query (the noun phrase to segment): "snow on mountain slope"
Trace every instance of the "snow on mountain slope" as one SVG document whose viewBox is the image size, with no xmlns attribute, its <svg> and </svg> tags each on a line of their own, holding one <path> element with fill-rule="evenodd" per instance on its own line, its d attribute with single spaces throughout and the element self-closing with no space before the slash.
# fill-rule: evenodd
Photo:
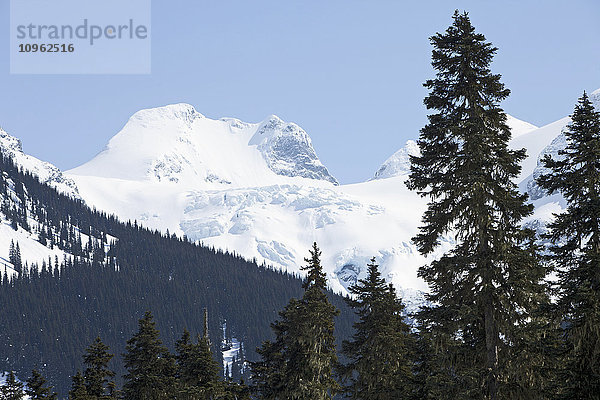
<svg viewBox="0 0 600 400">
<path fill-rule="evenodd" d="M 76 183 L 83 197 L 88 203 L 126 219 L 136 219 L 146 226 L 186 235 L 205 244 L 234 251 L 246 257 L 297 273 L 313 241 L 317 241 L 323 250 L 323 264 L 333 289 L 344 292 L 349 286 L 366 275 L 366 263 L 375 255 L 385 277 L 400 289 L 408 302 L 415 304 L 421 301 L 425 284 L 417 275 L 417 268 L 429 261 L 420 255 L 410 240 L 416 233 L 427 203 L 404 185 L 409 171 L 409 156 L 418 154 L 417 142 L 411 141 L 387 160 L 369 182 L 338 186 L 316 156 L 307 134 L 296 125 L 285 123 L 274 115 L 255 125 L 232 119 L 213 120 L 206 118 L 187 105 L 175 105 L 137 112 L 109 143 L 106 149 L 88 163 L 66 172 Z M 507 121 L 513 132 L 512 148 L 527 148 L 529 157 L 525 163 L 522 178 L 532 176 L 538 155 L 558 134 L 569 118 L 539 128 L 510 116 Z M 428 260 L 438 256 L 453 246 L 452 239 L 444 239 L 439 249 Z M 546 207 L 544 212 L 549 216 L 554 208 Z"/>
<path fill-rule="evenodd" d="M 185 190 L 171 182 L 136 182 L 106 178 L 73 176 L 86 200 L 98 207 L 115 213 L 125 219 L 136 219 L 149 227 L 184 234 L 191 239 L 219 248 L 234 251 L 246 257 L 294 272 L 299 272 L 312 242 L 317 241 L 323 250 L 323 260 L 332 288 L 341 292 L 364 276 L 368 260 L 375 255 L 384 275 L 399 287 L 424 289 L 423 283 L 416 275 L 417 267 L 425 262 L 410 242 L 417 228 L 424 205 L 420 198 L 405 188 L 405 176 L 353 185 L 311 185 L 302 180 L 298 182 L 263 186 L 214 190 L 191 189 Z"/>
<path fill-rule="evenodd" d="M 537 164 L 538 156 L 546 146 L 547 146 L 560 134 L 562 130 L 570 121 L 570 117 L 565 117 L 554 122 L 524 134 L 512 139 L 510 143 L 512 148 L 516 149 L 527 148 L 527 158 L 521 162 L 522 169 L 521 173 L 517 179 L 517 182 L 522 182 L 525 180 L 529 180 L 531 175 Z"/>
<path fill-rule="evenodd" d="M 64 216 L 66 220 L 47 219 L 43 217 L 46 203 L 50 199 L 36 199 L 26 180 L 22 180 L 17 172 L 11 168 L 6 170 L 0 170 L 1 177 L 0 204 L 2 204 L 0 211 L 0 279 L 5 275 L 11 277 L 34 265 L 41 268 L 44 263 L 53 265 L 57 259 L 61 262 L 67 257 L 74 256 L 63 250 L 68 247 L 61 243 L 64 239 L 59 229 L 63 228 L 78 235 L 81 240 L 80 244 L 84 250 L 93 240 L 95 245 L 99 245 L 101 241 L 81 231 L 79 226 L 74 225 Z M 75 182 L 69 178 L 53 165 L 23 153 L 20 140 L 0 129 L 0 153 L 12 160 L 12 164 L 33 174 L 42 182 L 75 199 L 81 199 Z M 13 246 L 18 249 L 20 263 L 11 260 L 10 250 Z M 85 254 L 85 250 L 79 252 L 78 257 L 91 257 L 90 253 Z M 119 239 L 107 234 L 105 238 L 108 242 Z M 11 165 L 5 158 L 2 165 Z M 89 232 L 90 226 L 82 228 Z"/>
<path fill-rule="evenodd" d="M 306 133 L 295 124 L 285 122 L 275 116 L 271 116 L 260 123 L 251 124 L 230 118 L 215 120 L 204 117 L 189 104 L 176 104 L 163 107 L 139 111 L 133 115 L 121 131 L 110 140 L 106 148 L 88 163 L 69 171 L 69 176 L 92 176 L 121 179 L 131 181 L 172 182 L 187 187 L 214 189 L 262 185 L 283 182 L 283 177 L 299 177 L 337 183 L 319 160 Z"/>
<path fill-rule="evenodd" d="M 392 156 L 385 161 L 375 174 L 373 179 L 384 179 L 402 175 L 406 175 L 410 173 L 410 156 L 418 156 L 420 153 L 417 142 L 413 140 L 408 140 L 405 146 L 392 155 Z"/>
<path fill-rule="evenodd" d="M 594 91 L 590 94 L 590 98 L 592 102 L 597 110 L 600 110 L 600 88 Z"/>
<path fill-rule="evenodd" d="M 0 212 L 0 272 L 3 276 L 5 272 L 10 277 L 17 273 L 9 260 L 9 250 L 11 243 L 19 244 L 21 258 L 23 265 L 40 264 L 50 258 L 53 262 L 56 256 L 62 261 L 66 253 L 56 247 L 52 249 L 38 242 L 37 234 L 26 231 L 20 227 L 16 230 L 11 227 L 9 222 Z M 63 193 L 74 198 L 81 198 L 74 181 L 67 177 L 55 166 L 47 162 L 42 161 L 30 155 L 23 153 L 20 140 L 0 129 L 0 152 L 6 156 L 11 157 L 14 163 L 38 177 L 41 182 L 48 184 Z M 29 223 L 33 226 L 37 223 L 29 217 Z M 0 201 L 6 200 L 0 196 Z"/>
<path fill-rule="evenodd" d="M 528 193 L 535 207 L 534 215 L 530 219 L 530 223 L 542 233 L 545 229 L 545 224 L 553 218 L 553 214 L 562 212 L 566 207 L 566 203 L 562 195 L 557 193 L 550 195 L 538 186 L 535 180 L 539 176 L 548 172 L 541 161 L 545 155 L 549 155 L 554 159 L 558 160 L 563 156 L 558 153 L 566 148 L 566 136 L 563 134 L 567 126 L 571 121 L 570 117 L 566 117 L 554 123 L 539 129 L 546 129 L 544 136 L 553 138 L 550 142 L 546 144 L 535 159 L 536 162 L 533 171 L 521 182 L 520 187 L 521 190 Z M 596 110 L 600 112 L 600 89 L 593 91 L 589 96 L 591 101 L 595 105 Z"/>
<path fill-rule="evenodd" d="M 52 249 L 43 245 L 38 242 L 36 237 L 20 228 L 16 231 L 12 229 L 7 221 L 0 219 L 0 271 L 3 275 L 5 271 L 9 277 L 13 276 L 16 272 L 13 268 L 9 261 L 9 251 L 11 242 L 19 244 L 22 262 L 23 264 L 27 263 L 29 265 L 35 264 L 40 265 L 44 261 L 52 260 L 53 263 L 56 256 L 62 262 L 66 253 L 56 247 Z"/>
<path fill-rule="evenodd" d="M 511 115 L 507 114 L 507 124 L 511 129 L 512 138 L 514 139 L 539 128 L 536 126 L 530 123 L 516 118 Z"/>
<path fill-rule="evenodd" d="M 425 261 L 410 243 L 420 219 L 423 202 L 405 187 L 402 176 L 387 180 L 340 187 L 317 158 L 308 135 L 299 127 L 272 116 L 255 125 L 232 119 L 211 120 L 201 115 L 190 106 L 181 104 L 137 112 L 101 153 L 89 162 L 68 172 L 88 203 L 126 219 L 134 219 L 151 228 L 184 234 L 191 239 L 240 253 L 246 257 L 297 273 L 314 240 L 323 248 L 324 263 L 333 288 L 342 291 L 364 274 L 368 260 L 376 255 L 385 275 L 400 287 L 424 289 L 423 283 L 416 277 L 416 268 Z"/>
<path fill-rule="evenodd" d="M 413 140 L 409 140 L 404 147 L 399 150 L 386 160 L 377 171 L 373 179 L 384 179 L 396 176 L 408 174 L 410 171 L 410 155 L 415 156 L 420 154 L 417 142 Z M 521 146 L 530 149 L 531 143 L 528 143 L 529 133 L 540 129 L 534 125 L 516 118 L 507 114 L 507 124 L 511 130 L 513 147 L 515 142 L 518 149 L 521 142 L 526 145 Z M 516 138 L 526 138 L 517 140 Z M 534 169 L 532 165 L 531 170 Z"/>
<path fill-rule="evenodd" d="M 80 198 L 77 187 L 73 181 L 65 176 L 57 167 L 47 162 L 42 161 L 30 155 L 23 153 L 21 141 L 15 137 L 12 136 L 0 128 L 0 151 L 4 154 L 11 157 L 15 163 L 39 178 L 41 182 L 46 183 L 55 188 L 59 191 L 74 198 Z"/>
</svg>

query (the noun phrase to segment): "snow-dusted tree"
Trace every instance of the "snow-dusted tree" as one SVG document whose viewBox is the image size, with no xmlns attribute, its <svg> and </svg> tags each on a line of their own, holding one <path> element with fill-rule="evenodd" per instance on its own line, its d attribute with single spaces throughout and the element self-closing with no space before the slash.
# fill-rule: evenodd
<svg viewBox="0 0 600 400">
<path fill-rule="evenodd" d="M 23 385 L 20 381 L 17 380 L 15 375 L 13 371 L 10 371 L 6 377 L 4 385 L 0 386 L 0 399 L 5 400 L 21 400 L 24 398 Z"/>
</svg>

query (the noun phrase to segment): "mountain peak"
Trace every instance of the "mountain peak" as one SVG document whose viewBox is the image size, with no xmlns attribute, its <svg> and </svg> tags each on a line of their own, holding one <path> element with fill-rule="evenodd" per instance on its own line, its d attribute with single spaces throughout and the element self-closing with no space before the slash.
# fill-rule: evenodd
<svg viewBox="0 0 600 400">
<path fill-rule="evenodd" d="M 384 162 L 374 175 L 373 180 L 389 178 L 402 175 L 406 175 L 410 173 L 410 156 L 416 156 L 420 155 L 420 151 L 417 142 L 413 140 L 408 140 L 403 148 L 397 151 Z M 507 114 L 507 124 L 511 130 L 512 135 L 512 139 L 525 135 L 538 129 L 538 127 L 534 125 L 516 118 Z"/>
<path fill-rule="evenodd" d="M 291 177 L 300 177 L 328 181 L 334 184 L 338 183 L 318 158 L 309 136 L 301 127 L 294 123 L 284 121 L 275 115 L 271 115 L 260 123 L 255 133 L 249 140 L 248 144 L 257 148 L 262 154 L 270 169 L 279 175 Z"/>
<path fill-rule="evenodd" d="M 77 199 L 81 198 L 79 194 L 78 189 L 74 181 L 66 176 L 55 166 L 49 163 L 36 158 L 23 152 L 21 141 L 0 128 L 0 153 L 11 158 L 15 164 L 34 175 L 43 183 L 50 185 L 62 193 Z"/>
<path fill-rule="evenodd" d="M 373 179 L 384 179 L 402 175 L 407 175 L 410 171 L 410 156 L 418 156 L 420 152 L 417 142 L 413 140 L 408 140 L 403 148 L 399 150 L 386 160 L 374 175 Z"/>
<path fill-rule="evenodd" d="M 140 110 L 133 115 L 130 119 L 130 121 L 136 121 L 146 123 L 156 122 L 160 120 L 165 120 L 178 119 L 190 123 L 192 123 L 195 119 L 204 118 L 204 116 L 195 109 L 192 105 L 185 103 L 177 103 L 159 107 Z"/>
<path fill-rule="evenodd" d="M 272 114 L 259 123 L 247 123 L 234 118 L 223 118 L 216 120 L 205 117 L 188 104 L 181 103 L 139 111 L 132 116 L 122 130 L 111 139 L 106 148 L 91 161 L 71 171 L 73 174 L 140 181 L 147 180 L 178 182 L 197 188 L 209 188 L 236 187 L 252 185 L 267 185 L 281 182 L 282 177 L 300 177 L 337 183 L 317 157 L 308 134 L 296 124 L 286 122 Z"/>
<path fill-rule="evenodd" d="M 0 149 L 4 152 L 8 150 L 12 152 L 22 152 L 22 145 L 21 141 L 17 138 L 9 134 L 0 127 Z"/>
<path fill-rule="evenodd" d="M 283 123 L 283 121 L 281 118 L 274 114 L 272 114 L 268 116 L 261 122 L 261 125 L 272 123 L 276 124 Z"/>
</svg>

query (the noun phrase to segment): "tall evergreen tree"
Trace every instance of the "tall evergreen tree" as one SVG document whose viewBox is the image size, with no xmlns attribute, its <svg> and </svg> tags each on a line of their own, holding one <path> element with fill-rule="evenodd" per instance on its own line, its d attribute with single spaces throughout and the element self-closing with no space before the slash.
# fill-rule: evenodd
<svg viewBox="0 0 600 400">
<path fill-rule="evenodd" d="M 29 396 L 31 400 L 57 400 L 57 393 L 53 392 L 52 386 L 47 385 L 47 381 L 41 374 L 39 371 L 34 369 L 30 378 L 26 381 L 27 385 L 25 389 L 25 393 Z"/>
<path fill-rule="evenodd" d="M 411 349 L 413 345 L 409 327 L 403 319 L 404 306 L 391 285 L 387 285 L 380 273 L 374 257 L 368 267 L 368 276 L 348 289 L 355 297 L 347 299 L 349 306 L 354 309 L 360 320 L 354 324 L 355 332 L 351 341 L 343 341 L 343 352 L 351 361 L 343 367 L 344 374 L 351 383 L 346 389 L 351 399 L 392 400 L 410 399 L 413 395 L 413 367 Z"/>
<path fill-rule="evenodd" d="M 143 318 L 139 320 L 139 330 L 132 338 L 127 341 L 126 352 L 123 356 L 128 373 L 124 376 L 123 397 L 127 400 L 160 400 L 173 398 L 175 390 L 175 362 L 172 356 L 159 338 L 159 332 L 156 328 L 151 312 L 147 311 Z"/>
<path fill-rule="evenodd" d="M 5 400 L 22 400 L 24 397 L 23 384 L 17 380 L 13 371 L 10 371 L 7 376 L 4 384 L 0 388 L 0 399 Z"/>
<path fill-rule="evenodd" d="M 272 325 L 276 338 L 273 342 L 267 341 L 257 351 L 263 360 L 253 364 L 253 376 L 262 399 L 319 400 L 332 399 L 334 394 L 340 389 L 333 377 L 333 368 L 337 363 L 337 359 L 334 332 L 334 317 L 340 312 L 327 300 L 326 276 L 322 268 L 320 260 L 321 252 L 315 242 L 310 252 L 311 257 L 304 260 L 308 263 L 303 269 L 308 272 L 303 284 L 304 292 L 302 299 L 292 299 L 280 314 L 280 319 Z"/>
<path fill-rule="evenodd" d="M 558 271 L 558 303 L 564 319 L 566 355 L 558 381 L 562 383 L 560 397 L 566 399 L 600 399 L 600 113 L 596 111 L 585 91 L 574 110 L 572 121 L 564 132 L 567 144 L 565 149 L 559 152 L 559 159 L 554 159 L 548 154 L 543 160 L 544 166 L 550 171 L 536 179 L 539 185 L 550 193 L 561 192 L 568 204 L 565 212 L 555 215 L 554 221 L 549 224 L 547 237 L 552 242 L 550 259 Z"/>
<path fill-rule="evenodd" d="M 532 208 L 512 181 L 520 172 L 519 162 L 525 157 L 525 150 L 514 151 L 507 148 L 511 133 L 499 103 L 510 94 L 500 81 L 500 75 L 492 74 L 489 67 L 497 49 L 474 29 L 467 14 L 456 11 L 453 23 L 447 30 L 432 37 L 432 65 L 437 70 L 435 79 L 428 80 L 424 86 L 431 91 L 424 101 L 427 108 L 436 111 L 428 116 L 429 122 L 422 130 L 418 142 L 422 155 L 411 158 L 411 174 L 406 185 L 430 200 L 419 234 L 413 239 L 422 255 L 430 254 L 439 246 L 441 235 L 452 234 L 457 245 L 440 259 L 420 269 L 419 274 L 430 285 L 432 307 L 426 307 L 421 314 L 425 329 L 432 330 L 438 355 L 448 354 L 444 367 L 451 382 L 458 391 L 460 398 L 533 398 L 534 391 L 529 382 L 537 381 L 525 364 L 508 368 L 508 362 L 516 353 L 512 348 L 525 337 L 524 331 L 539 303 L 545 301 L 543 278 L 546 272 L 537 260 L 534 232 L 520 227 L 522 219 L 531 214 Z M 508 389 L 507 383 L 522 382 L 521 388 Z"/>
<path fill-rule="evenodd" d="M 112 379 L 115 373 L 107 367 L 114 355 L 108 352 L 109 347 L 103 343 L 99 336 L 87 349 L 83 357 L 83 361 L 86 367 L 84 371 L 84 379 L 87 392 L 94 399 L 102 400 L 110 398 L 113 395 L 111 387 L 115 387 Z"/>
</svg>

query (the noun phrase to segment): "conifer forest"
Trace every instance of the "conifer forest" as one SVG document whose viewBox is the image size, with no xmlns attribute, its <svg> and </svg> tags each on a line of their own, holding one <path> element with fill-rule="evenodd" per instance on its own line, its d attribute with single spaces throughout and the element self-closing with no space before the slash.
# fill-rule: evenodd
<svg viewBox="0 0 600 400">
<path fill-rule="evenodd" d="M 10 229 L 34 236 L 41 245 L 67 254 L 31 263 L 23 260 L 23 242 L 11 241 L 6 263 L 0 286 L 0 371 L 7 371 L 0 386 L 0 399 L 139 400 L 180 399 L 184 400 L 251 399 L 278 400 L 444 400 L 600 400 L 600 112 L 585 91 L 573 104 L 571 121 L 563 132 L 566 146 L 558 155 L 546 154 L 539 160 L 544 169 L 533 178 L 543 192 L 562 195 L 567 207 L 542 231 L 526 223 L 534 209 L 529 197 L 515 183 L 527 150 L 509 148 L 512 133 L 501 105 L 511 94 L 491 65 L 498 49 L 473 26 L 469 13 L 456 11 L 447 30 L 430 37 L 432 77 L 424 83 L 427 118 L 417 141 L 419 153 L 410 154 L 410 172 L 404 184 L 428 205 L 411 239 L 421 256 L 437 255 L 419 268 L 418 275 L 429 287 L 419 308 L 409 310 L 398 288 L 387 281 L 375 256 L 364 267 L 367 274 L 351 284 L 345 296 L 331 289 L 322 259 L 328 248 L 316 242 L 308 249 L 299 275 L 182 236 L 147 228 L 138 221 L 125 221 L 54 189 L 0 151 L 0 218 Z M 451 235 L 452 247 L 440 254 L 441 243 Z M 228 352 L 234 345 L 240 347 L 233 357 Z"/>
</svg>

